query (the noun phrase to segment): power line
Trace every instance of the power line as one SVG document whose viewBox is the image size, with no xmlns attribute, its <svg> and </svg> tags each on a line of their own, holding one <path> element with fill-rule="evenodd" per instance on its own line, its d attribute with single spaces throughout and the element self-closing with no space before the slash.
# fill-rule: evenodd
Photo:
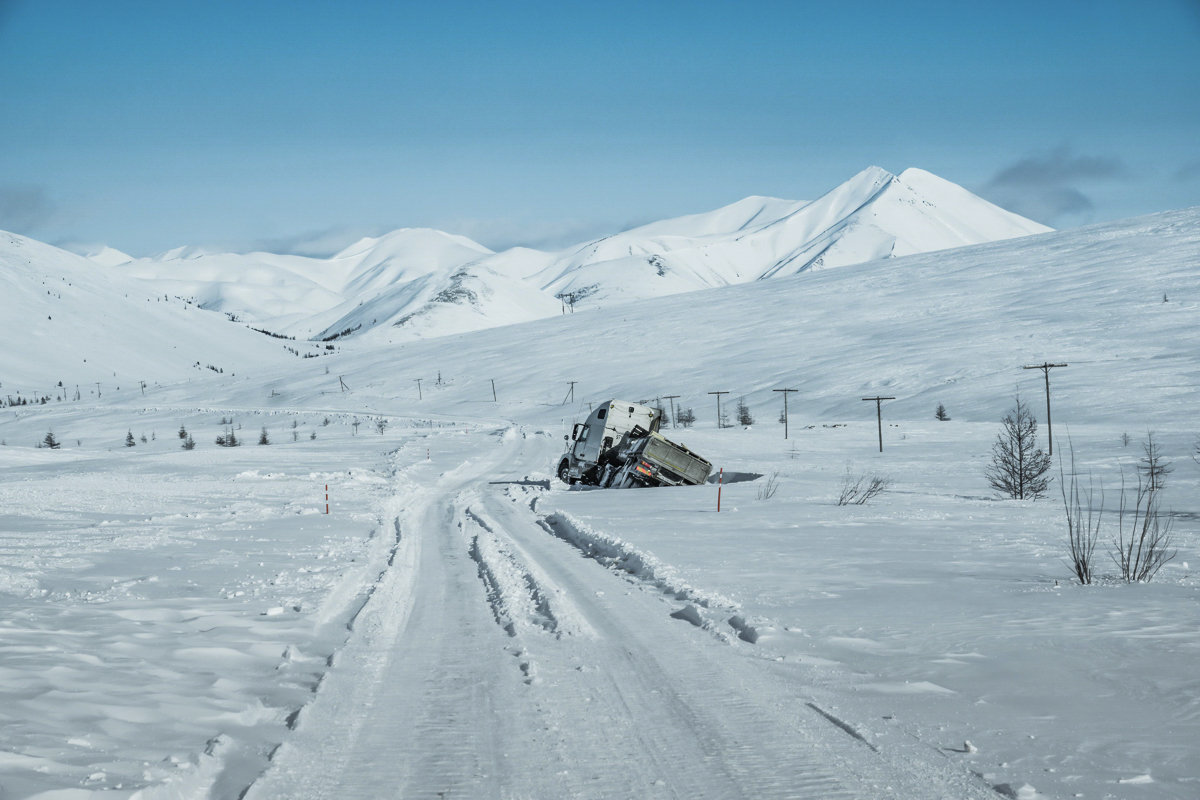
<svg viewBox="0 0 1200 800">
<path fill-rule="evenodd" d="M 783 393 L 784 407 L 785 441 L 788 439 L 788 400 L 787 402 L 788 393 L 797 392 L 797 389 L 774 389 L 771 391 Z"/>
<path fill-rule="evenodd" d="M 707 393 L 711 395 L 716 395 L 717 417 L 717 427 L 719 428 L 723 427 L 722 422 L 720 399 L 721 395 L 731 393 L 728 391 L 715 391 Z"/>
<path fill-rule="evenodd" d="M 1047 435 L 1049 440 L 1049 455 L 1053 456 L 1053 443 L 1051 417 L 1050 396 L 1049 372 L 1051 368 L 1068 367 L 1067 363 L 1053 363 L 1045 362 L 1041 365 L 1029 365 L 1023 366 L 1023 369 L 1040 369 L 1044 372 L 1045 382 Z"/>
<path fill-rule="evenodd" d="M 670 400 L 671 414 L 671 420 L 672 428 L 677 428 L 675 407 L 673 400 L 681 396 L 677 395 L 667 395 L 662 398 Z"/>
<path fill-rule="evenodd" d="M 875 401 L 877 406 L 877 420 L 879 440 L 879 451 L 882 452 L 883 448 L 882 443 L 881 403 L 884 400 L 888 400 L 897 399 L 894 397 L 888 397 L 876 396 L 872 397 L 862 398 L 863 401 Z"/>
</svg>

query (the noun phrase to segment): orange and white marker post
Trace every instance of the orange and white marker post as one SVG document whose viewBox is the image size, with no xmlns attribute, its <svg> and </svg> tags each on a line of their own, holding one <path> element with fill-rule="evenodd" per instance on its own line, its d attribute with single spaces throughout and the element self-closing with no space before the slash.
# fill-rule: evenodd
<svg viewBox="0 0 1200 800">
<path fill-rule="evenodd" d="M 326 505 L 325 512 L 328 516 L 329 512 L 328 484 L 325 484 L 325 497 Z"/>
<path fill-rule="evenodd" d="M 723 480 L 723 466 L 719 472 L 718 490 L 717 505 L 717 512 L 720 513 L 721 499 L 721 495 Z"/>
</svg>

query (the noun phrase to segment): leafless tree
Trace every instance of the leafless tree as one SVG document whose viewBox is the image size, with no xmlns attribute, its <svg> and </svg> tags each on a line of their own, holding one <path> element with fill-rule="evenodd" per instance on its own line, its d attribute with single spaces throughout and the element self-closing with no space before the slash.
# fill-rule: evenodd
<svg viewBox="0 0 1200 800">
<path fill-rule="evenodd" d="M 1165 476 L 1174 471 L 1173 465 L 1162 457 L 1158 443 L 1153 440 L 1153 432 L 1148 432 L 1143 447 L 1144 455 L 1138 465 L 1138 470 L 1145 479 L 1152 491 L 1157 492 L 1165 487 Z"/>
<path fill-rule="evenodd" d="M 1018 395 L 1015 399 L 1015 406 L 1003 419 L 1003 431 L 998 434 L 992 450 L 992 462 L 985 473 L 990 484 L 996 491 L 1015 499 L 1032 499 L 1044 496 L 1049 482 L 1050 458 L 1036 443 L 1037 423 L 1031 412 Z"/>
<path fill-rule="evenodd" d="M 1101 486 L 1099 508 L 1094 507 L 1094 491 L 1090 476 L 1086 491 L 1080 489 L 1073 445 L 1070 443 L 1070 463 L 1069 486 L 1060 453 L 1060 485 L 1068 526 L 1068 549 L 1071 567 L 1076 579 L 1083 585 L 1091 584 L 1093 579 L 1094 550 L 1098 540 L 1103 510 L 1103 490 Z"/>
<path fill-rule="evenodd" d="M 1119 570 L 1121 578 L 1127 582 L 1149 582 L 1163 566 L 1174 558 L 1177 552 L 1172 545 L 1172 519 L 1160 512 L 1158 490 L 1139 475 L 1132 508 L 1128 503 L 1126 488 L 1123 479 L 1118 522 L 1118 533 L 1113 542 L 1112 558 Z"/>
</svg>

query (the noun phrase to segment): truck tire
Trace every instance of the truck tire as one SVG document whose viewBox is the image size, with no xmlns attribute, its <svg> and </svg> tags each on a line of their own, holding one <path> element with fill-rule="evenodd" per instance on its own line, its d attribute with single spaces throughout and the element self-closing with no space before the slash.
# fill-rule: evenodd
<svg viewBox="0 0 1200 800">
<path fill-rule="evenodd" d="M 559 464 L 557 475 L 559 480 L 570 485 L 574 485 L 576 481 L 570 477 L 569 470 L 570 466 L 568 460 L 564 459 Z"/>
</svg>

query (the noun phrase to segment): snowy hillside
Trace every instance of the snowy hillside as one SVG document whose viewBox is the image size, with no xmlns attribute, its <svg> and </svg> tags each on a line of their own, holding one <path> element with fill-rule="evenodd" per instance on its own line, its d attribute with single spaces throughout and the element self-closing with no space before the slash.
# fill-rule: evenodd
<svg viewBox="0 0 1200 800">
<path fill-rule="evenodd" d="M 166 293 L 195 298 L 202 307 L 233 313 L 276 332 L 311 339 L 371 333 L 381 341 L 405 341 L 522 322 L 561 313 L 560 295 L 568 295 L 579 310 L 886 258 L 921 253 L 1045 232 L 1050 229 L 1005 211 L 930 173 L 910 168 L 898 176 L 873 166 L 809 204 L 754 196 L 710 212 L 657 222 L 553 253 L 517 248 L 496 254 L 467 238 L 425 229 L 403 229 L 378 238 L 363 239 L 327 260 L 265 253 L 210 254 L 183 248 L 155 257 L 115 265 L 122 272 L 148 281 Z M 109 265 L 121 258 L 105 251 L 96 260 Z"/>
<path fill-rule="evenodd" d="M 1200 208 L 1078 229 L 788 275 L 471 332 L 388 344 L 382 333 L 340 339 L 332 355 L 304 360 L 221 316 L 86 280 L 56 250 L 12 236 L 5 247 L 3 310 L 23 313 L 0 367 L 45 385 L 63 353 L 114 349 L 167 371 L 170 347 L 228 348 L 239 372 L 136 388 L 0 411 L 0 784 L 4 798 L 632 797 L 893 798 L 1097 797 L 1186 800 L 1200 787 L 1200 575 L 1200 474 L 1196 410 L 1200 373 Z M 626 491 L 580 490 L 552 479 L 564 437 L 597 400 L 666 398 L 696 414 L 696 426 L 665 431 L 723 469 L 724 485 Z M 1018 392 L 1042 418 L 1043 375 L 1021 367 L 1047 360 L 1070 365 L 1052 372 L 1055 456 L 1071 452 L 1104 511 L 1094 585 L 1072 582 L 1057 484 L 1045 500 L 1000 500 L 983 475 L 1000 420 Z M 1123 480 L 1134 481 L 1149 431 L 1172 468 L 1161 495 L 1178 554 L 1151 583 L 1122 583 L 1107 555 Z M 481 296 L 463 269 L 496 258 L 494 276 L 525 278 L 523 264 L 452 247 L 438 274 Z M 847 475 L 884 476 L 889 489 L 863 506 L 837 504 Z M 757 217 L 803 212 L 757 199 L 728 212 L 723 224 L 758 231 Z M 728 408 L 744 397 L 755 424 L 717 427 L 714 390 Z M 37 336 L 37 316 L 67 302 L 74 326 Z M 655 236 L 702 228 L 695 219 L 665 225 Z M 794 387 L 785 441 L 780 389 Z M 236 431 L 244 447 L 216 447 L 215 438 Z M 873 396 L 884 395 L 880 452 Z M 180 448 L 179 428 L 195 435 L 195 450 Z M 65 445 L 39 448 L 49 430 Z"/>
<path fill-rule="evenodd" d="M 293 359 L 280 341 L 231 323 L 224 315 L 195 308 L 172 294 L 151 294 L 151 288 L 162 288 L 161 284 L 148 285 L 107 272 L 88 259 L 15 234 L 0 232 L 0 317 L 12 339 L 0 362 L 0 398 L 33 400 L 40 397 L 92 396 L 122 386 L 130 390 L 141 383 L 160 384 L 189 380 L 205 381 L 220 373 L 237 374 Z M 317 353 L 313 346 L 302 343 L 295 349 Z"/>
<path fill-rule="evenodd" d="M 746 282 L 807 271 L 938 250 L 1046 232 L 1048 228 L 1005 211 L 951 183 L 922 170 L 910 169 L 897 176 L 873 166 L 811 203 L 792 203 L 766 198 L 750 198 L 715 212 L 642 227 L 583 246 L 542 273 L 547 287 L 554 292 L 573 291 L 584 295 L 582 306 L 595 306 L 610 298 L 660 296 L 689 290 Z"/>
</svg>

